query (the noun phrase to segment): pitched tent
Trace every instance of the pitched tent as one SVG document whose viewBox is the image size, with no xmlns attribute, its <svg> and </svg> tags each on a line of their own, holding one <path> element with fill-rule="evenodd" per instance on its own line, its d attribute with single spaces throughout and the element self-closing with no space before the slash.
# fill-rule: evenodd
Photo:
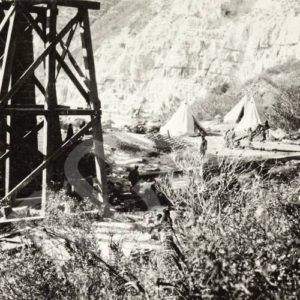
<svg viewBox="0 0 300 300">
<path fill-rule="evenodd" d="M 253 97 L 248 100 L 244 106 L 244 111 L 243 116 L 240 121 L 239 121 L 235 127 L 236 132 L 237 131 L 247 131 L 250 127 L 253 131 L 259 124 L 262 124 L 256 105 L 254 100 Z"/>
<path fill-rule="evenodd" d="M 203 129 L 198 121 L 194 116 L 190 107 L 187 103 L 182 103 L 177 110 L 166 124 L 160 128 L 160 133 L 164 135 L 174 136 L 178 136 L 185 135 L 192 136 L 196 135 L 196 131 L 197 129 L 205 133 L 204 129 Z"/>
<path fill-rule="evenodd" d="M 245 104 L 247 103 L 247 96 L 245 96 L 227 113 L 224 117 L 224 122 L 227 123 L 238 123 L 241 119 L 243 117 Z"/>
</svg>

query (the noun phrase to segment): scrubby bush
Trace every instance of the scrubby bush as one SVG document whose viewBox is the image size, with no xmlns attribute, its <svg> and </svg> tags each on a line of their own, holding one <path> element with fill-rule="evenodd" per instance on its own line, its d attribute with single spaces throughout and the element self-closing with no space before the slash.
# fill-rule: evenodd
<svg viewBox="0 0 300 300">
<path fill-rule="evenodd" d="M 174 191 L 166 182 L 161 185 L 163 190 L 171 199 L 177 211 L 182 211 L 181 217 L 177 219 L 177 230 L 186 260 L 186 267 L 181 277 L 181 283 L 177 287 L 185 292 L 187 299 L 297 299 L 299 295 L 299 245 L 300 229 L 298 218 L 300 214 L 299 193 L 299 177 L 287 184 L 262 179 L 259 175 L 246 182 L 238 179 L 246 176 L 241 170 L 239 163 L 229 163 L 223 160 L 219 166 L 220 172 L 219 176 L 205 179 L 191 168 L 186 168 L 191 176 L 189 184 L 179 191 Z"/>
<path fill-rule="evenodd" d="M 48 210 L 48 216 L 44 222 L 35 227 L 62 242 L 72 258 L 60 265 L 40 249 L 30 246 L 15 254 L 1 253 L 0 293 L 3 299 L 244 299 L 299 299 L 299 281 L 300 275 L 299 254 L 300 250 L 299 203 L 299 176 L 286 183 L 269 179 L 243 169 L 242 162 L 219 161 L 213 173 L 208 173 L 207 168 L 200 163 L 196 153 L 186 152 L 174 157 L 174 162 L 184 169 L 184 175 L 187 180 L 186 185 L 179 189 L 173 187 L 171 175 L 158 181 L 158 186 L 163 193 L 167 195 L 173 205 L 172 222 L 164 222 L 158 229 L 162 247 L 158 250 L 129 257 L 123 255 L 120 245 L 112 244 L 113 259 L 105 262 L 97 245 L 92 222 L 81 216 L 66 216 L 57 207 L 54 200 Z"/>
<path fill-rule="evenodd" d="M 71 202 L 72 198 L 66 197 L 61 193 L 50 195 L 47 210 L 47 216 L 42 222 L 34 223 L 19 224 L 15 231 L 22 230 L 24 246 L 16 251 L 0 251 L 0 295 L 2 300 L 29 299 L 96 299 L 123 299 L 126 294 L 143 293 L 142 287 L 132 284 L 130 272 L 122 273 L 122 267 L 112 262 L 106 262 L 102 257 L 95 233 L 95 223 L 79 209 L 72 215 L 65 213 L 62 208 L 62 202 Z"/>
<path fill-rule="evenodd" d="M 283 129 L 288 132 L 300 129 L 300 86 L 293 86 L 291 87 L 282 89 L 282 91 L 280 95 L 276 97 L 275 103 L 272 106 L 268 114 L 269 119 L 272 124 L 276 124 L 276 127 Z"/>
<path fill-rule="evenodd" d="M 196 117 L 200 120 L 211 120 L 218 115 L 222 117 L 228 112 L 229 112 L 236 103 L 238 101 L 237 97 L 226 93 L 228 87 L 225 84 L 212 93 L 208 94 L 204 100 L 198 101 L 193 104 L 193 111 L 197 113 Z"/>
</svg>

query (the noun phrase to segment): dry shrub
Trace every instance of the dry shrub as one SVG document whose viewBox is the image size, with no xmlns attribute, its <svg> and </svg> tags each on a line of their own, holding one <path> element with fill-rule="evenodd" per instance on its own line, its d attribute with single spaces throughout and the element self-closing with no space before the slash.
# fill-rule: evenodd
<svg viewBox="0 0 300 300">
<path fill-rule="evenodd" d="M 288 183 L 282 183 L 264 179 L 258 174 L 250 176 L 239 161 L 219 160 L 213 172 L 204 171 L 208 162 L 199 158 L 197 153 L 180 152 L 175 154 L 174 161 L 184 169 L 184 175 L 188 180 L 188 184 L 178 189 L 172 187 L 172 175 L 157 182 L 161 190 L 169 197 L 173 204 L 173 225 L 159 227 L 162 244 L 161 250 L 148 253 L 141 252 L 133 257 L 125 257 L 119 245 L 112 245 L 114 259 L 106 263 L 103 259 L 95 238 L 91 221 L 81 216 L 66 217 L 58 208 L 61 199 L 53 198 L 49 213 L 49 217 L 35 227 L 51 236 L 61 239 L 73 258 L 61 267 L 38 248 L 29 245 L 21 251 L 13 254 L 1 253 L 0 293 L 3 299 L 172 299 L 295 299 L 299 298 L 299 241 L 300 237 L 299 216 L 299 176 Z"/>
<path fill-rule="evenodd" d="M 235 104 L 237 103 L 238 99 L 237 97 L 228 93 L 215 92 L 213 93 L 209 93 L 205 99 L 201 101 L 198 101 L 193 104 L 193 111 L 197 112 L 196 117 L 200 120 L 211 120 L 217 116 L 219 116 L 223 117 L 226 113 L 230 111 Z"/>
<path fill-rule="evenodd" d="M 268 118 L 270 119 L 271 124 L 276 124 L 276 127 L 280 128 L 288 132 L 300 129 L 300 87 L 296 86 L 293 86 L 288 88 L 283 89 L 280 95 L 276 99 L 275 104 L 271 108 L 268 114 Z"/>
<path fill-rule="evenodd" d="M 69 215 L 62 211 L 62 202 L 72 202 L 71 198 L 67 197 L 62 193 L 57 193 L 50 196 L 47 209 L 47 216 L 42 222 L 21 224 L 15 230 L 22 230 L 24 247 L 14 252 L 0 251 L 0 291 L 1 299 L 7 300 L 24 299 L 112 299 L 124 299 L 123 295 L 139 294 L 143 295 L 143 288 L 134 279 L 130 272 L 122 273 L 122 266 L 113 261 L 105 261 L 102 257 L 95 233 L 95 223 L 78 209 L 75 215 Z"/>
<path fill-rule="evenodd" d="M 189 183 L 186 187 L 179 190 L 173 190 L 169 183 L 170 179 L 161 182 L 161 188 L 171 199 L 179 216 L 176 220 L 176 232 L 179 237 L 186 260 L 186 267 L 181 275 L 177 275 L 182 279 L 177 284 L 178 290 L 185 291 L 186 299 L 296 299 L 299 294 L 299 245 L 300 229 L 298 221 L 300 211 L 299 200 L 299 177 L 289 184 L 278 183 L 256 176 L 246 182 L 239 179 L 246 176 L 245 172 L 241 172 L 240 163 L 228 161 L 221 161 L 218 167 L 220 172 L 217 177 L 195 178 L 200 174 L 192 172 Z"/>
</svg>

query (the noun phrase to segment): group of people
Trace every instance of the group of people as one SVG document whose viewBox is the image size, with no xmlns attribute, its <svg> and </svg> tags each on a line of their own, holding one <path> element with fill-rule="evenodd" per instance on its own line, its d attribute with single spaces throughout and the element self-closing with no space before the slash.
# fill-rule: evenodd
<svg viewBox="0 0 300 300">
<path fill-rule="evenodd" d="M 73 124 L 69 123 L 71 124 L 68 124 L 67 132 L 66 133 L 65 142 L 72 138 L 74 134 L 74 129 Z M 86 124 L 85 120 L 84 122 L 83 120 L 79 126 L 79 129 L 82 129 Z"/>
<path fill-rule="evenodd" d="M 249 127 L 247 134 L 249 141 L 252 142 L 254 138 L 254 137 L 258 136 L 262 136 L 261 137 L 260 141 L 263 142 L 267 140 L 269 138 L 270 134 L 269 135 L 270 127 L 267 119 L 264 124 L 265 125 L 259 125 L 253 130 Z M 224 137 L 225 143 L 226 148 L 234 148 L 239 142 L 236 138 L 236 134 L 234 130 L 234 128 L 230 129 L 228 129 L 225 133 Z"/>
<path fill-rule="evenodd" d="M 261 140 L 259 141 L 263 142 L 266 141 L 269 137 L 269 133 L 270 127 L 268 121 L 269 120 L 266 120 L 264 125 L 258 125 L 256 129 L 253 132 L 251 128 L 249 128 L 248 133 L 248 138 L 250 142 L 252 142 L 254 137 L 257 136 L 261 136 Z"/>
</svg>

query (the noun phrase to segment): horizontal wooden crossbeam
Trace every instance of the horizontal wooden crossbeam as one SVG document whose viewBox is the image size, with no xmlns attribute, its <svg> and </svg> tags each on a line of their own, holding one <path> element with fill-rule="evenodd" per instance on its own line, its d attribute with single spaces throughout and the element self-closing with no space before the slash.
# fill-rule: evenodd
<svg viewBox="0 0 300 300">
<path fill-rule="evenodd" d="M 19 108 L 23 109 L 22 108 L 26 109 L 30 108 L 39 109 L 37 108 L 42 109 L 44 108 L 44 105 L 40 104 L 18 104 L 16 105 L 8 105 L 4 107 L 0 108 L 0 111 L 2 108 L 2 110 L 6 108 Z M 70 106 L 62 105 L 57 105 L 56 108 L 65 109 L 70 109 Z"/>
<path fill-rule="evenodd" d="M 41 215 L 32 217 L 24 217 L 14 218 L 0 219 L 0 224 L 11 223 L 19 222 L 30 221 L 36 221 L 43 220 L 44 218 L 44 212 L 41 212 Z"/>
<path fill-rule="evenodd" d="M 24 114 L 25 115 L 29 114 L 36 115 L 44 115 L 44 116 L 56 114 L 54 115 L 95 115 L 96 111 L 92 109 L 72 109 L 58 108 L 54 108 L 50 110 L 46 110 L 41 108 L 37 108 L 17 107 L 6 107 L 1 109 L 0 110 L 0 114 L 7 115 L 12 115 L 12 114 L 16 115 L 20 115 Z"/>
<path fill-rule="evenodd" d="M 11 4 L 14 3 L 21 3 L 21 4 L 30 6 L 33 5 L 42 5 L 55 4 L 59 6 L 65 6 L 79 8 L 85 8 L 95 10 L 99 10 L 100 8 L 100 3 L 95 1 L 75 0 L 3 0 L 0 4 L 0 9 L 8 9 Z"/>
</svg>

